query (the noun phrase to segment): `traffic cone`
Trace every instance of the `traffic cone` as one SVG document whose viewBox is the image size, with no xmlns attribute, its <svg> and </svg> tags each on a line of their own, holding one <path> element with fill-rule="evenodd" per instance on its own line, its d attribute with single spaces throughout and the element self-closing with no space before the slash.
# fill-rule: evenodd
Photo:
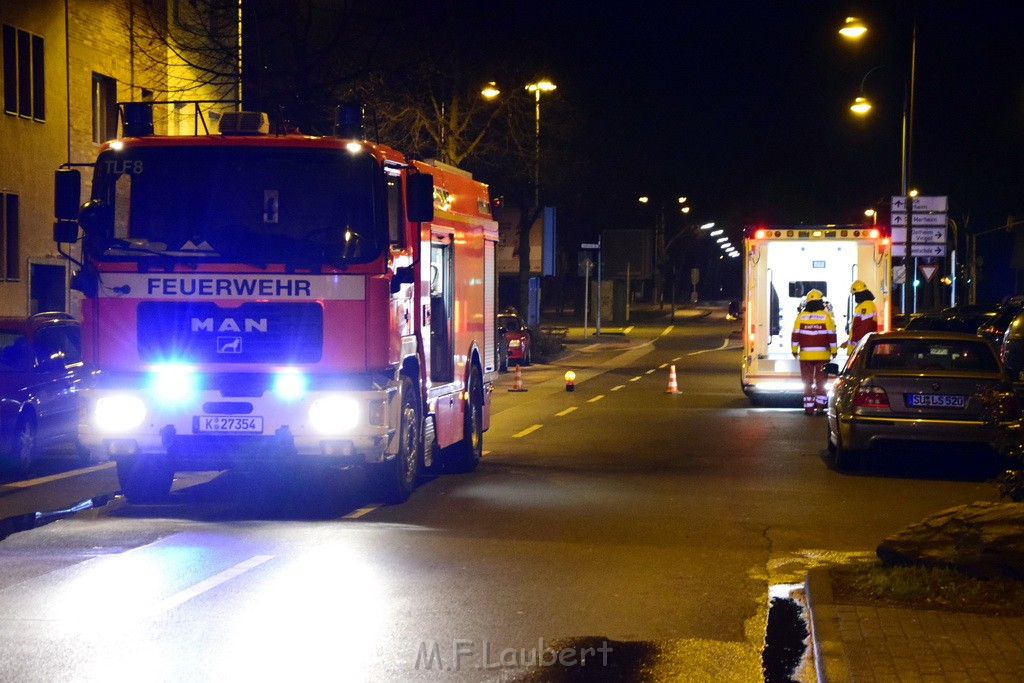
<svg viewBox="0 0 1024 683">
<path fill-rule="evenodd" d="M 524 392 L 528 390 L 524 386 L 522 375 L 521 366 L 517 364 L 515 367 L 513 386 L 507 391 L 514 392 Z"/>
<path fill-rule="evenodd" d="M 665 393 L 674 394 L 681 394 L 678 387 L 677 380 L 676 369 L 675 365 L 671 365 L 670 370 L 668 387 Z"/>
</svg>

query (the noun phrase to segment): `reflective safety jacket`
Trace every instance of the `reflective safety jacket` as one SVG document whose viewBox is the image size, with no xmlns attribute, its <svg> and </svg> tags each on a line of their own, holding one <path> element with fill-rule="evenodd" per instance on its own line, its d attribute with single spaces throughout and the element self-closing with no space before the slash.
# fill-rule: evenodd
<svg viewBox="0 0 1024 683">
<path fill-rule="evenodd" d="M 878 327 L 878 322 L 876 312 L 876 308 L 873 300 L 866 300 L 857 304 L 854 311 L 850 329 L 849 344 L 850 351 L 859 342 L 862 337 L 868 333 L 877 331 Z"/>
<path fill-rule="evenodd" d="M 805 310 L 799 313 L 795 322 L 791 337 L 792 352 L 802 361 L 828 361 L 837 354 L 837 338 L 835 325 L 831 315 L 826 310 L 810 312 Z"/>
</svg>

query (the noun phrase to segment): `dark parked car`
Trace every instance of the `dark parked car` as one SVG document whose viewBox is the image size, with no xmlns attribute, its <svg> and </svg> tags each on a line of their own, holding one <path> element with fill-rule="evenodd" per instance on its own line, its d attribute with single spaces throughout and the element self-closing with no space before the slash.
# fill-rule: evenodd
<svg viewBox="0 0 1024 683">
<path fill-rule="evenodd" d="M 1021 373 L 1024 373 L 1024 310 L 1015 316 L 1006 329 L 1000 347 L 1000 357 L 1011 379 L 1016 382 L 1021 382 L 1024 377 Z"/>
<path fill-rule="evenodd" d="M 864 338 L 841 372 L 835 364 L 827 364 L 827 372 L 838 376 L 829 395 L 827 445 L 838 468 L 855 468 L 862 453 L 876 445 L 901 446 L 911 442 L 970 445 L 980 445 L 993 452 L 1001 429 L 985 420 L 990 408 L 989 397 L 999 397 L 1005 419 L 1014 420 L 1021 416 L 1019 403 L 993 347 L 982 338 L 972 334 L 908 330 L 904 331 L 871 334 Z"/>
<path fill-rule="evenodd" d="M 906 330 L 926 330 L 974 333 L 984 337 L 998 349 L 1002 342 L 1004 334 L 1011 321 L 1024 307 L 1024 297 L 1010 297 L 999 303 L 971 304 L 949 307 L 937 312 L 927 313 L 911 318 L 905 326 Z"/>
<path fill-rule="evenodd" d="M 497 316 L 497 328 L 507 344 L 507 362 L 511 364 L 530 365 L 532 361 L 532 334 L 522 317 L 513 311 L 507 311 Z"/>
<path fill-rule="evenodd" d="M 63 443 L 74 444 L 83 460 L 89 456 L 78 444 L 77 433 L 79 411 L 78 390 L 86 375 L 82 362 L 79 323 L 66 313 L 40 313 L 27 318 L 0 317 L 0 464 L 16 471 L 26 470 L 38 452 Z"/>
</svg>

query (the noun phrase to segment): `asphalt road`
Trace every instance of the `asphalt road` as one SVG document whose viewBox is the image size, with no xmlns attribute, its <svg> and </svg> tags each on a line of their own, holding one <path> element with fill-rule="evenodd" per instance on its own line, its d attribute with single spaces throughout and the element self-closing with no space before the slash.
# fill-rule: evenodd
<svg viewBox="0 0 1024 683">
<path fill-rule="evenodd" d="M 485 435 L 485 458 L 475 474 L 432 477 L 402 506 L 380 507 L 366 496 L 353 473 L 310 479 L 263 480 L 213 472 L 182 475 L 166 505 L 130 506 L 120 500 L 6 537 L 0 544 L 0 680 L 393 680 L 498 681 L 555 680 L 759 680 L 770 584 L 797 582 L 809 566 L 835 556 L 872 551 L 882 537 L 945 507 L 996 496 L 983 471 L 958 464 L 953 453 L 880 458 L 859 474 L 841 474 L 827 468 L 823 418 L 805 417 L 798 408 L 753 409 L 738 389 L 738 353 L 721 310 L 706 317 L 649 324 L 603 344 L 573 344 L 574 352 L 553 365 L 524 368 L 525 393 L 508 392 L 513 375 L 503 375 L 494 393 L 491 430 Z M 0 511 L 23 510 L 111 492 L 112 470 L 102 465 L 77 477 L 58 476 L 41 485 L 0 484 Z M 576 391 L 565 393 L 562 371 L 577 370 Z M 675 364 L 681 394 L 666 393 L 671 364 Z"/>
</svg>

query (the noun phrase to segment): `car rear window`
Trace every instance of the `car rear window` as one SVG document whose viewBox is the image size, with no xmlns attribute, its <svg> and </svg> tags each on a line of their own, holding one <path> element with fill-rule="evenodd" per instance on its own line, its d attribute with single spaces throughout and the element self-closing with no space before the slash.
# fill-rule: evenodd
<svg viewBox="0 0 1024 683">
<path fill-rule="evenodd" d="M 999 364 L 990 346 L 982 340 L 975 342 L 940 340 L 888 340 L 877 340 L 870 348 L 866 362 L 868 369 L 923 370 L 1000 372 Z"/>
</svg>

